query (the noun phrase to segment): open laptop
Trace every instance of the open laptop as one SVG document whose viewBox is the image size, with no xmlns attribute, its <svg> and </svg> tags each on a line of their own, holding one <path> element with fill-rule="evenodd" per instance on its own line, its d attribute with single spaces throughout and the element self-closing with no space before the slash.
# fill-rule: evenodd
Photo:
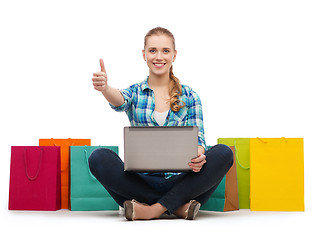
<svg viewBox="0 0 312 240">
<path fill-rule="evenodd" d="M 198 151 L 198 126 L 161 126 L 157 127 L 124 127 L 124 171 L 147 172 L 179 172 L 192 171 L 188 164 L 191 160 L 193 158 L 197 157 Z"/>
</svg>

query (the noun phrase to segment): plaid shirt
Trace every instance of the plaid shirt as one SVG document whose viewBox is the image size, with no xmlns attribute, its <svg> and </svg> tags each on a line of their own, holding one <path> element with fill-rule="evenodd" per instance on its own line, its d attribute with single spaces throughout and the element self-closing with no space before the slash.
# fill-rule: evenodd
<svg viewBox="0 0 312 240">
<path fill-rule="evenodd" d="M 125 111 L 129 119 L 131 126 L 159 126 L 154 117 L 155 101 L 153 90 L 148 87 L 148 76 L 143 82 L 135 84 L 126 89 L 121 90 L 121 93 L 126 101 L 120 106 L 116 107 L 111 104 L 110 105 L 115 111 L 120 112 Z M 179 96 L 179 100 L 185 102 L 185 107 L 181 108 L 178 112 L 175 112 L 170 109 L 167 117 L 164 126 L 198 126 L 199 130 L 198 141 L 198 145 L 203 146 L 205 150 L 207 147 L 205 142 L 203 120 L 202 107 L 200 99 L 196 92 L 186 85 L 182 85 L 182 96 Z M 166 179 L 178 173 L 164 173 Z"/>
</svg>

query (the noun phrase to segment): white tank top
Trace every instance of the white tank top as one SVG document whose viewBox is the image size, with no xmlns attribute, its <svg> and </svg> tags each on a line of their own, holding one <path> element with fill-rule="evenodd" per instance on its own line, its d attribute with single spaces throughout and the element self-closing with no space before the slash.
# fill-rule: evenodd
<svg viewBox="0 0 312 240">
<path fill-rule="evenodd" d="M 166 118 L 168 114 L 169 110 L 165 112 L 156 112 L 155 110 L 154 115 L 154 117 L 159 126 L 163 126 L 166 120 Z"/>
</svg>

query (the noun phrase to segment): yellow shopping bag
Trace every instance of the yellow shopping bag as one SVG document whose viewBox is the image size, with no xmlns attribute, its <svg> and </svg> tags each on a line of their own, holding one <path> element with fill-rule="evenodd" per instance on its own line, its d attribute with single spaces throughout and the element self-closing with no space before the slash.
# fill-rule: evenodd
<svg viewBox="0 0 312 240">
<path fill-rule="evenodd" d="M 250 209 L 254 211 L 304 211 L 304 163 L 303 142 L 303 138 L 250 138 Z"/>
</svg>

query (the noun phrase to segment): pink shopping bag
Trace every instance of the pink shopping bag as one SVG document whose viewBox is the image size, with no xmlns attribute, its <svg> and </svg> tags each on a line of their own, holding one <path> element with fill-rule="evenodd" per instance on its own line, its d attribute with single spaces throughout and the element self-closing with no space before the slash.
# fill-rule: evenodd
<svg viewBox="0 0 312 240">
<path fill-rule="evenodd" d="M 61 209 L 61 204 L 60 193 L 61 189 L 60 168 L 60 147 L 50 146 L 12 146 L 11 149 L 10 185 L 9 190 L 9 210 L 49 210 L 51 211 Z"/>
</svg>

